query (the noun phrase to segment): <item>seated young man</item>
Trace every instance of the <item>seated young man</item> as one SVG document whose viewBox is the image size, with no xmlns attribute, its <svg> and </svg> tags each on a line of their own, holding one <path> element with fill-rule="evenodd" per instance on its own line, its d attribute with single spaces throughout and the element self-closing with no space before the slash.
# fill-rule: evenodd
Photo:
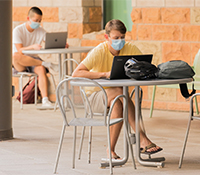
<svg viewBox="0 0 200 175">
<path fill-rule="evenodd" d="M 100 44 L 92 50 L 76 69 L 73 73 L 73 77 L 84 77 L 92 79 L 103 78 L 109 78 L 114 55 L 115 56 L 122 55 L 135 55 L 142 54 L 140 50 L 132 43 L 128 42 L 125 42 L 126 26 L 119 20 L 111 20 L 106 24 L 105 29 L 105 37 L 106 41 Z M 157 152 L 163 149 L 157 146 L 151 142 L 144 132 L 140 128 L 140 144 L 143 149 L 141 152 Z M 110 127 L 111 143 L 111 147 L 112 157 L 116 159 L 120 158 L 115 152 L 115 148 L 122 126 L 122 122 L 114 125 Z M 103 111 L 103 104 L 102 94 L 99 92 L 94 92 L 89 96 L 89 100 L 96 101 L 92 107 L 93 112 Z M 123 93 L 122 87 L 111 87 L 105 89 L 108 99 L 108 107 L 110 107 L 115 97 Z M 131 126 L 135 131 L 135 108 L 133 102 L 129 97 L 128 102 L 128 120 Z M 121 118 L 123 115 L 123 99 L 119 99 L 114 106 L 113 111 L 110 118 Z"/>
<path fill-rule="evenodd" d="M 27 72 L 33 72 L 37 74 L 39 79 L 38 81 L 38 85 L 41 92 L 42 98 L 42 106 L 47 106 L 45 107 L 52 106 L 52 105 L 48 98 L 48 83 L 46 74 L 49 70 L 47 69 L 51 68 L 55 71 L 59 71 L 58 65 L 54 64 L 50 62 L 45 62 L 37 55 L 25 55 L 21 52 L 24 50 L 29 50 L 33 49 L 36 50 L 40 50 L 42 46 L 41 47 L 41 42 L 45 40 L 45 35 L 46 31 L 40 26 L 40 24 L 42 20 L 42 11 L 37 7 L 33 7 L 29 10 L 27 18 L 27 22 L 24 23 L 16 27 L 13 31 L 13 53 L 12 64 L 14 68 L 14 73 L 26 71 Z"/>
</svg>

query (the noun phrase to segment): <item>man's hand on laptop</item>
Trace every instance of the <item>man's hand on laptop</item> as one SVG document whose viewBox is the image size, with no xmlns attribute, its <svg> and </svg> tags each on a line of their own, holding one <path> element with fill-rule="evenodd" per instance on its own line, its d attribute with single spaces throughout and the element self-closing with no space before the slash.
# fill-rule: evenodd
<svg viewBox="0 0 200 175">
<path fill-rule="evenodd" d="M 32 48 L 35 50 L 39 50 L 43 47 L 39 44 L 35 44 L 31 46 L 33 47 Z"/>
<path fill-rule="evenodd" d="M 102 78 L 110 78 L 110 72 L 104 72 L 104 76 L 103 74 Z"/>
<path fill-rule="evenodd" d="M 69 46 L 68 42 L 67 44 L 66 42 L 65 48 L 68 48 Z"/>
</svg>

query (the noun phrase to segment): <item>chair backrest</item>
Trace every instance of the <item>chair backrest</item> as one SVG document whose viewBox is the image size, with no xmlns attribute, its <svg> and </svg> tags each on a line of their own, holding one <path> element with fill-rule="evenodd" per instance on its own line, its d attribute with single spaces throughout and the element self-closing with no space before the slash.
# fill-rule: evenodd
<svg viewBox="0 0 200 175">
<path fill-rule="evenodd" d="M 193 64 L 194 69 L 195 73 L 194 79 L 196 80 L 194 81 L 200 81 L 200 68 L 199 70 L 200 66 L 200 48 L 199 50 L 195 57 Z"/>
<path fill-rule="evenodd" d="M 63 62 L 63 71 L 62 75 L 63 75 L 62 79 L 71 77 L 73 72 L 73 69 L 78 66 L 79 63 L 74 59 L 72 58 L 67 58 L 69 59 L 65 59 Z M 69 68 L 69 70 L 67 70 L 67 65 Z"/>
<path fill-rule="evenodd" d="M 61 81 L 58 86 L 56 90 L 56 95 L 57 101 L 63 117 L 63 119 L 66 125 L 69 125 L 69 117 L 68 117 L 67 113 L 69 113 L 69 108 L 71 109 L 70 112 L 74 113 L 73 114 L 73 118 L 80 118 L 80 116 L 77 117 L 77 113 L 76 110 L 80 110 L 74 103 L 74 95 L 76 95 L 77 99 L 83 103 L 84 105 L 84 113 L 81 117 L 93 118 L 94 114 L 96 117 L 96 113 L 93 112 L 92 109 L 90 100 L 87 98 L 92 94 L 88 94 L 87 89 L 87 87 L 94 87 L 95 89 L 99 88 L 99 91 L 102 91 L 105 104 L 104 109 L 104 111 L 102 111 L 102 116 L 104 116 L 104 123 L 106 126 L 107 120 L 106 122 L 107 110 L 107 95 L 104 89 L 100 84 L 93 80 L 85 78 L 81 78 L 77 77 L 78 78 L 68 78 Z M 73 95 L 68 92 L 70 91 L 66 91 L 65 88 L 66 86 L 71 87 L 73 87 L 74 90 Z M 71 115 L 70 119 L 72 119 Z M 95 102 L 98 103 L 98 101 Z"/>
<path fill-rule="evenodd" d="M 72 58 L 66 58 L 68 59 L 64 59 L 63 63 L 63 67 L 62 71 L 63 69 L 62 75 L 62 79 L 64 79 L 72 77 L 73 70 L 77 67 L 79 63 L 74 59 Z M 74 88 L 71 88 L 71 92 L 73 96 L 73 94 Z M 81 105 L 75 105 L 81 108 L 83 106 Z M 74 97 L 72 97 L 72 98 L 74 102 Z"/>
</svg>

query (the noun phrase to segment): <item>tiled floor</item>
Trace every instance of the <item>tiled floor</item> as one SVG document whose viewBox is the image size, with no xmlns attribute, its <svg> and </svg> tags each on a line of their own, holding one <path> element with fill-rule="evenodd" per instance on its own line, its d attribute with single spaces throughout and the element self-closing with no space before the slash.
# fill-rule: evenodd
<svg viewBox="0 0 200 175">
<path fill-rule="evenodd" d="M 62 124 L 62 120 L 59 109 L 55 112 L 51 110 L 37 110 L 34 105 L 24 105 L 24 109 L 20 110 L 19 104 L 17 101 L 13 101 L 13 124 L 14 140 L 0 141 L 0 175 L 49 175 L 53 174 L 53 170 Z M 145 167 L 136 162 L 137 170 L 134 169 L 130 158 L 124 166 L 114 168 L 114 175 L 127 175 L 131 174 L 152 175 L 162 174 L 167 175 L 200 174 L 200 124 L 198 121 L 192 122 L 190 133 L 182 168 L 178 169 L 178 164 L 180 156 L 188 120 L 188 113 L 184 112 L 154 111 L 153 118 L 148 118 L 149 110 L 143 110 L 143 116 L 148 136 L 154 142 L 163 148 L 163 151 L 153 156 L 164 156 L 166 159 L 164 168 L 149 167 Z M 71 169 L 72 161 L 72 128 L 67 128 L 64 142 L 58 169 L 58 174 L 63 175 L 100 175 L 109 174 L 109 168 L 101 169 L 100 166 L 101 158 L 106 156 L 106 136 L 105 131 L 101 126 L 93 129 L 92 156 L 92 164 L 87 164 L 87 133 L 81 160 L 76 160 L 76 169 Z M 116 152 L 123 157 L 123 134 L 121 134 L 118 142 Z M 78 131 L 78 140 L 80 137 L 81 128 Z"/>
</svg>

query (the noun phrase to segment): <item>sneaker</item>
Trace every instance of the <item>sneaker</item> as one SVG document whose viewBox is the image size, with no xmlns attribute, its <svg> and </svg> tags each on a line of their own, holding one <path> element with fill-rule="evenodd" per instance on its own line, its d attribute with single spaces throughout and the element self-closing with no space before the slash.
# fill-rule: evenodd
<svg viewBox="0 0 200 175">
<path fill-rule="evenodd" d="M 44 100 L 42 103 L 42 107 L 53 107 L 53 104 L 48 100 Z"/>
</svg>

